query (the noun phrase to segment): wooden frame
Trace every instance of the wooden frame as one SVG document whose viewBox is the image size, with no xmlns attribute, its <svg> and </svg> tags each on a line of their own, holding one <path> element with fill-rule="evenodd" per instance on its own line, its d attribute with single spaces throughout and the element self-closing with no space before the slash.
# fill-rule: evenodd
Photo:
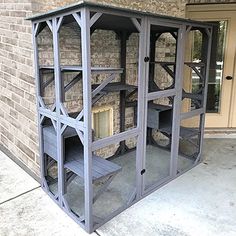
<svg viewBox="0 0 236 236">
<path fill-rule="evenodd" d="M 182 97 L 182 82 L 183 73 L 185 40 L 187 32 L 193 28 L 199 27 L 204 30 L 206 37 L 204 42 L 206 43 L 205 68 L 204 79 L 207 84 L 209 62 L 209 58 L 211 46 L 211 25 L 193 21 L 118 8 L 105 6 L 98 4 L 83 2 L 45 14 L 36 16 L 31 18 L 33 25 L 33 35 L 35 62 L 38 116 L 39 128 L 40 156 L 42 187 L 57 204 L 70 216 L 88 232 L 90 233 L 119 213 L 163 185 L 181 174 L 177 170 L 178 155 L 180 134 L 180 120 L 197 115 L 201 115 L 201 122 L 200 149 L 198 159 L 190 168 L 198 164 L 201 156 L 201 148 L 203 140 L 204 120 L 204 111 L 205 113 L 207 86 L 202 94 L 204 101 L 201 109 L 181 114 L 180 109 Z M 138 89 L 137 100 L 137 126 L 129 130 L 124 130 L 123 124 L 124 120 L 124 107 L 121 106 L 120 112 L 121 120 L 120 124 L 121 128 L 120 133 L 95 141 L 92 140 L 92 107 L 94 96 L 100 94 L 108 85 L 114 79 L 112 75 L 93 90 L 91 84 L 91 73 L 120 73 L 124 72 L 122 68 L 112 69 L 91 68 L 91 52 L 90 47 L 91 27 L 95 27 L 98 21 L 105 13 L 112 18 L 118 16 L 128 18 L 132 24 L 132 30 L 139 33 L 138 87 L 131 87 L 124 84 L 125 80 L 123 75 L 122 82 L 119 88 L 121 101 L 121 105 L 127 102 L 121 97 L 124 95 L 121 91 L 128 89 Z M 136 160 L 136 175 L 135 188 L 126 204 L 113 212 L 105 218 L 98 220 L 93 214 L 93 202 L 94 198 L 92 169 L 94 165 L 94 151 L 107 146 L 111 144 L 120 143 L 120 147 L 119 154 L 124 152 L 125 139 L 137 137 Z M 162 97 L 174 97 L 173 109 L 172 126 L 169 131 L 171 136 L 171 159 L 169 176 L 156 183 L 148 188 L 145 188 L 146 142 L 145 134 L 147 130 L 148 104 L 150 100 Z M 154 25 L 169 29 L 170 27 L 177 29 L 177 33 L 172 35 L 177 39 L 177 52 L 175 64 L 176 68 L 172 75 L 175 79 L 175 83 L 173 88 L 161 91 L 148 92 L 149 75 L 150 35 L 151 25 Z M 65 148 L 63 143 L 66 127 L 73 129 L 83 145 L 83 154 L 84 206 L 85 210 L 83 218 L 79 217 L 71 211 L 65 198 L 67 179 L 65 171 L 65 166 L 67 162 L 65 155 Z M 82 58 L 82 67 L 68 66 L 64 67 L 60 65 L 60 58 L 58 37 L 59 31 L 63 21 L 63 16 L 72 15 L 77 23 L 81 30 Z M 61 81 L 61 73 L 66 70 L 71 71 L 79 71 L 82 73 L 83 89 L 83 110 L 74 118 L 68 116 L 63 106 L 63 91 Z M 50 119 L 55 129 L 57 148 L 56 158 L 58 163 L 58 192 L 57 196 L 53 196 L 49 190 L 45 176 L 46 165 L 44 160 L 43 133 L 44 126 L 43 121 L 46 119 Z M 40 67 L 38 56 L 37 42 L 38 30 L 43 22 L 49 24 L 53 33 L 54 55 L 54 66 L 48 67 Z M 44 105 L 40 93 L 40 68 L 54 71 L 55 80 L 56 98 L 55 108 L 51 110 L 47 109 Z M 124 48 L 121 54 L 125 57 L 126 50 Z M 125 58 L 122 58 L 121 64 L 125 65 Z M 121 44 L 125 48 L 125 37 Z"/>
</svg>

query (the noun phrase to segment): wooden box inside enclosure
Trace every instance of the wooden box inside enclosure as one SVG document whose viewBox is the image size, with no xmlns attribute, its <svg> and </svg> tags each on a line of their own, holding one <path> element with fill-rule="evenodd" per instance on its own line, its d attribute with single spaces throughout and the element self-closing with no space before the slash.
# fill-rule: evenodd
<svg viewBox="0 0 236 236">
<path fill-rule="evenodd" d="M 201 160 L 208 75 L 211 43 L 212 26 L 205 23 L 144 12 L 107 6 L 100 4 L 81 2 L 80 3 L 30 18 L 33 24 L 34 47 L 39 123 L 40 158 L 42 187 L 62 209 L 88 232 L 92 232 L 110 219 L 154 190 L 198 164 Z M 200 60 L 196 61 L 192 56 L 194 45 L 201 46 Z"/>
<path fill-rule="evenodd" d="M 147 125 L 150 128 L 156 129 L 160 129 L 164 127 L 168 127 L 172 125 L 172 108 L 168 106 L 156 104 L 149 104 L 148 108 Z"/>
</svg>

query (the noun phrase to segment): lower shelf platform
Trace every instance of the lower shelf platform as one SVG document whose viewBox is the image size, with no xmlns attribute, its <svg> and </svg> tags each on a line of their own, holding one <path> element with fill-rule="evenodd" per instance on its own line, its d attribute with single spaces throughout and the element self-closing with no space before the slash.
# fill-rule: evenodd
<svg viewBox="0 0 236 236">
<path fill-rule="evenodd" d="M 199 133 L 198 129 L 194 128 L 185 127 L 181 126 L 180 129 L 180 137 L 186 139 L 192 137 L 193 137 L 199 134 Z M 161 127 L 159 130 L 162 132 L 166 132 L 164 133 L 171 134 L 172 132 L 172 127 L 170 126 L 166 126 L 168 127 Z"/>
<path fill-rule="evenodd" d="M 92 155 L 92 181 L 95 182 L 107 177 L 112 176 L 118 173 L 122 168 L 118 165 L 102 158 L 95 155 Z M 70 170 L 80 177 L 84 179 L 84 160 L 82 147 L 71 145 L 71 147 L 68 147 L 65 153 L 66 158 L 65 167 L 66 168 Z"/>
<path fill-rule="evenodd" d="M 65 140 L 64 142 L 65 148 L 64 158 L 65 162 L 64 167 L 68 169 L 83 179 L 84 179 L 84 157 L 83 146 L 81 142 L 76 137 L 77 135 L 74 129 L 70 128 L 65 131 L 64 136 Z M 116 175 L 122 168 L 118 165 L 100 157 L 92 154 L 92 181 L 95 182 L 108 177 Z M 56 133 L 53 126 L 48 126 L 43 128 L 44 140 L 44 152 L 52 158 L 57 161 Z"/>
</svg>

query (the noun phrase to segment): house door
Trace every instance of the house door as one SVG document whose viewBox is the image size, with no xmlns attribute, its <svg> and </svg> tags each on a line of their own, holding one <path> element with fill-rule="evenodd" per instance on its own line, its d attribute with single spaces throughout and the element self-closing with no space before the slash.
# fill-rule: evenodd
<svg viewBox="0 0 236 236">
<path fill-rule="evenodd" d="M 211 22 L 215 24 L 213 31 L 213 35 L 211 59 L 209 77 L 208 92 L 206 122 L 206 128 L 236 128 L 236 52 L 236 4 L 213 4 L 203 5 L 187 5 L 186 12 L 186 17 L 193 19 Z M 193 44 L 192 53 L 193 59 L 197 60 L 198 50 L 200 50 L 198 46 L 197 35 L 193 39 L 192 46 Z"/>
</svg>

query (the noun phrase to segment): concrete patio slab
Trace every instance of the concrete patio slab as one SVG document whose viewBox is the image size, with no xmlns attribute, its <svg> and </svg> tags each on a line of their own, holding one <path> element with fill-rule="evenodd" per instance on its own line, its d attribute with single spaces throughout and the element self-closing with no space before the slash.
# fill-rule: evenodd
<svg viewBox="0 0 236 236">
<path fill-rule="evenodd" d="M 97 230 L 100 235 L 105 236 L 118 236 L 122 235 L 131 236 L 135 235 L 144 236 L 150 235 L 183 236 L 188 235 L 195 236 L 223 235 L 231 236 L 236 236 L 236 154 L 236 139 L 230 139 L 220 140 L 210 139 L 205 142 L 204 154 L 205 162 L 176 179 L 136 204 Z"/>
<path fill-rule="evenodd" d="M 153 236 L 212 236 L 236 236 L 236 230 L 236 140 L 234 139 L 205 139 L 204 155 L 205 159 L 203 163 L 163 187 L 128 209 L 100 228 L 91 235 L 112 236 Z M 40 188 L 35 189 L 39 184 L 30 186 L 28 180 L 35 182 L 29 176 L 9 159 L 1 154 L 1 162 L 0 169 L 1 177 L 0 190 L 2 195 L 5 194 L 5 199 L 10 197 L 7 201 L 0 204 L 0 236 L 46 236 L 58 235 L 83 236 L 89 235 L 63 212 Z M 17 169 L 16 179 L 11 179 L 11 190 L 15 185 L 14 181 L 19 181 L 21 187 L 17 193 L 22 193 L 19 195 L 3 193 L 9 189 L 4 187 L 2 183 L 6 183 L 5 178 L 9 178 L 8 174 L 15 176 L 13 171 L 1 171 L 7 167 L 14 171 Z M 22 192 L 23 184 L 27 185 L 26 189 Z"/>
<path fill-rule="evenodd" d="M 36 189 L 19 197 L 0 205 L 0 213 L 1 217 L 0 226 L 0 235 L 3 236 L 66 236 L 64 235 L 73 236 L 87 236 L 88 234 L 68 216 L 64 212 L 44 193 L 42 189 Z M 95 233 L 90 235 L 96 235 Z"/>
<path fill-rule="evenodd" d="M 0 204 L 4 202 L 15 197 L 40 186 L 40 184 L 31 177 L 24 171 L 19 166 L 3 153 L 0 150 L 0 164 L 1 162 L 0 169 Z"/>
</svg>

